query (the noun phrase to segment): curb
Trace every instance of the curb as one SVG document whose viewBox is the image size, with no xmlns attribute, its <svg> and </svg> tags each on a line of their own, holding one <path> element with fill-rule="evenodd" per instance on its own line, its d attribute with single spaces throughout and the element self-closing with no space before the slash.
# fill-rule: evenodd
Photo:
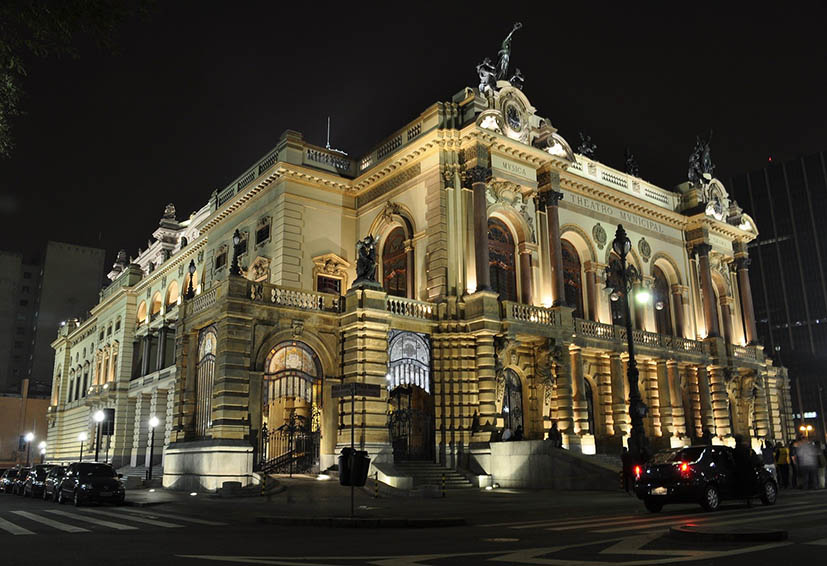
<svg viewBox="0 0 827 566">
<path fill-rule="evenodd" d="M 125 506 L 132 507 L 148 507 L 162 505 L 169 502 L 167 501 L 143 502 L 130 500 L 126 500 L 124 503 Z"/>
<path fill-rule="evenodd" d="M 698 527 L 684 525 L 670 528 L 669 535 L 672 538 L 695 541 L 718 542 L 757 542 L 782 541 L 788 539 L 788 531 L 782 530 L 771 530 L 743 528 L 726 531 L 717 531 L 710 527 Z"/>
<path fill-rule="evenodd" d="M 466 519 L 459 517 L 454 517 L 430 519 L 424 518 L 397 518 L 339 517 L 297 517 L 275 516 L 256 517 L 256 522 L 267 524 L 285 526 L 313 526 L 343 528 L 418 528 L 462 526 L 467 524 Z"/>
</svg>

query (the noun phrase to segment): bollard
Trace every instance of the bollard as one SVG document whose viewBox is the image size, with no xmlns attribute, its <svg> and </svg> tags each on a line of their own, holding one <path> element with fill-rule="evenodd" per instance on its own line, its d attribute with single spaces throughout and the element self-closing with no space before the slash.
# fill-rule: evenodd
<svg viewBox="0 0 827 566">
<path fill-rule="evenodd" d="M 375 476 L 374 481 L 375 479 L 374 488 L 374 499 L 378 498 L 378 492 L 379 488 L 378 481 L 378 472 L 379 471 L 375 472 Z"/>
<path fill-rule="evenodd" d="M 444 499 L 446 496 L 446 477 L 444 473 L 442 474 L 441 495 Z"/>
</svg>

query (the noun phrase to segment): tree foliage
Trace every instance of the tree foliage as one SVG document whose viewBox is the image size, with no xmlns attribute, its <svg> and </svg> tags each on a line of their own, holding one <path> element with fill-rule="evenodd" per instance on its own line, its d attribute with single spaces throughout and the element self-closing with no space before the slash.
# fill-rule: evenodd
<svg viewBox="0 0 827 566">
<path fill-rule="evenodd" d="M 79 44 L 84 37 L 105 49 L 112 50 L 116 31 L 122 22 L 139 11 L 145 11 L 147 1 L 107 0 L 1 0 L 0 5 L 0 155 L 8 157 L 13 149 L 12 120 L 22 112 L 23 83 L 27 75 L 27 64 L 33 58 L 43 58 L 53 56 L 79 57 L 80 52 Z"/>
</svg>

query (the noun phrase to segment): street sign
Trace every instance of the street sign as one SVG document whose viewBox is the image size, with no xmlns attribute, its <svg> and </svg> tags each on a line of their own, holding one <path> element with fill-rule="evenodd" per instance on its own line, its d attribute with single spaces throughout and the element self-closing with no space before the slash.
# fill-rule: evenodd
<svg viewBox="0 0 827 566">
<path fill-rule="evenodd" d="M 355 395 L 361 397 L 381 397 L 382 386 L 375 384 L 358 383 L 350 382 L 351 383 L 334 384 L 331 389 L 331 395 L 333 398 L 337 398 Z"/>
</svg>

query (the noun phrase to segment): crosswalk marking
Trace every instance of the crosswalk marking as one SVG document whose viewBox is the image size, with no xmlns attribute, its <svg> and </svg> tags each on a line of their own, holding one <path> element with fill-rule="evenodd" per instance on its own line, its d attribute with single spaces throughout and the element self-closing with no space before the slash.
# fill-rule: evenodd
<svg viewBox="0 0 827 566">
<path fill-rule="evenodd" d="M 128 520 L 135 522 L 143 523 L 161 527 L 174 528 L 184 527 L 182 525 L 135 516 L 130 516 Z M 118 518 L 127 519 L 123 514 L 119 513 L 89 509 L 83 512 L 87 512 Z"/>
<path fill-rule="evenodd" d="M 118 530 L 137 530 L 137 527 L 91 517 L 78 513 L 71 513 L 61 510 L 50 509 L 45 512 L 56 514 L 77 520 L 84 521 L 89 523 L 107 527 Z"/>
<path fill-rule="evenodd" d="M 84 528 L 60 522 L 55 520 L 40 516 L 36 514 L 25 511 L 11 511 L 11 513 L 17 514 L 30 520 L 47 525 L 62 531 L 75 533 L 80 532 L 89 532 L 89 530 Z"/>
<path fill-rule="evenodd" d="M 737 519 L 721 521 L 713 520 L 709 522 L 704 522 L 702 526 L 713 526 L 715 527 L 729 525 L 759 522 L 769 517 L 768 514 L 765 513 L 759 516 L 748 518 L 740 517 Z M 785 512 L 782 517 L 775 517 L 778 513 L 773 514 L 773 516 L 768 518 L 785 519 L 793 517 L 797 517 L 818 514 L 827 513 L 827 509 L 823 508 L 796 512 Z M 645 531 L 649 533 L 654 531 Z M 597 531 L 601 533 L 605 531 Z"/>
<path fill-rule="evenodd" d="M 166 513 L 157 513 L 153 511 L 145 511 L 133 509 L 120 509 L 122 511 L 130 514 L 130 517 L 123 517 L 128 520 L 132 519 L 132 515 L 137 515 L 150 518 L 157 517 L 179 520 L 205 525 L 214 526 L 222 526 L 227 524 L 225 523 L 201 519 L 185 516 Z"/>
<path fill-rule="evenodd" d="M 0 528 L 14 535 L 31 535 L 36 534 L 34 532 L 19 526 L 0 517 Z"/>
</svg>

